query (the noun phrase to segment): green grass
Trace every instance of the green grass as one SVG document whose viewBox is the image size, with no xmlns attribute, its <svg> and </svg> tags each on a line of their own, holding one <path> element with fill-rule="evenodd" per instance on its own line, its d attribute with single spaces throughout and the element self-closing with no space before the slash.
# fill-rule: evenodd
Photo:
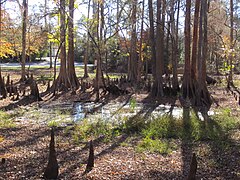
<svg viewBox="0 0 240 180">
<path fill-rule="evenodd" d="M 169 138 L 192 139 L 193 141 L 210 140 L 219 140 L 223 139 L 227 136 L 230 131 L 236 128 L 240 128 L 240 121 L 235 117 L 231 116 L 228 109 L 223 109 L 216 115 L 212 117 L 208 122 L 199 120 L 197 116 L 192 112 L 188 120 L 179 119 L 175 119 L 169 116 L 164 116 L 156 118 L 151 121 L 149 121 L 145 128 L 141 132 L 144 137 L 155 138 Z"/>
<path fill-rule="evenodd" d="M 154 139 L 148 138 L 150 137 L 145 137 L 139 142 L 136 148 L 137 152 L 141 152 L 148 151 L 152 153 L 156 152 L 157 153 L 163 154 L 167 154 L 171 153 L 174 148 L 175 148 L 174 144 L 168 141 L 169 140 Z"/>
<path fill-rule="evenodd" d="M 15 123 L 13 121 L 13 116 L 3 111 L 0 111 L 0 129 L 7 128 L 12 128 L 16 127 Z"/>
<path fill-rule="evenodd" d="M 214 142 L 217 146 L 222 147 L 222 146 L 227 147 L 224 142 L 228 142 L 231 131 L 237 128 L 240 128 L 240 122 L 237 118 L 233 117 L 230 109 L 221 109 L 208 121 L 200 121 L 197 116 L 191 109 L 188 118 L 182 119 L 184 118 L 177 119 L 167 115 L 154 118 L 146 118 L 139 115 L 128 118 L 124 118 L 117 124 L 113 124 L 102 119 L 84 119 L 79 123 L 70 128 L 66 129 L 66 133 L 70 133 L 74 142 L 78 143 L 82 141 L 87 141 L 91 138 L 96 139 L 103 136 L 103 142 L 109 142 L 113 140 L 117 137 L 124 134 L 130 137 L 138 137 L 136 143 L 128 142 L 125 141 L 120 144 L 123 146 L 133 146 L 139 152 L 145 151 L 166 154 L 170 153 L 175 148 L 174 141 L 179 140 L 192 142 L 201 141 L 209 141 Z M 55 121 L 51 123 L 54 125 Z"/>
<path fill-rule="evenodd" d="M 74 142 L 79 143 L 79 141 L 86 141 L 90 138 L 98 138 L 102 136 L 103 138 L 106 142 L 111 140 L 112 138 L 117 136 L 121 134 L 120 133 L 118 129 L 116 128 L 111 124 L 99 119 L 94 120 L 94 122 L 90 122 L 89 120 L 85 119 L 75 126 L 72 135 Z"/>
<path fill-rule="evenodd" d="M 239 117 L 234 117 L 232 114 L 232 110 L 229 108 L 223 108 L 216 111 L 216 116 L 215 114 L 212 118 L 215 120 L 225 133 L 227 133 L 232 130 L 236 129 L 240 129 L 240 121 Z"/>
<path fill-rule="evenodd" d="M 53 81 L 53 75 L 51 76 L 52 75 L 48 76 L 44 75 L 46 74 L 42 74 L 36 78 L 38 79 L 36 80 L 41 81 Z"/>
<path fill-rule="evenodd" d="M 59 127 L 63 124 L 72 123 L 71 114 L 70 110 L 65 110 L 58 109 L 54 110 L 52 114 L 54 115 L 50 116 L 49 117 L 47 120 L 47 125 L 50 127 Z"/>
</svg>

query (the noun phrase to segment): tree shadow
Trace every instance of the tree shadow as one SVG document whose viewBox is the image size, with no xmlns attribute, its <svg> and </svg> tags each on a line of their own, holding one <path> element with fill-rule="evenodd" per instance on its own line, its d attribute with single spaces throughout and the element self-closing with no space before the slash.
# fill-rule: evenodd
<svg viewBox="0 0 240 180">
<path fill-rule="evenodd" d="M 193 153 L 193 146 L 191 138 L 190 125 L 190 108 L 188 107 L 183 107 L 183 130 L 184 132 L 181 145 L 182 152 L 183 170 L 183 175 L 184 179 L 187 179 L 189 170 L 190 170 L 190 165 L 191 157 Z"/>
<path fill-rule="evenodd" d="M 203 114 L 204 120 L 199 120 L 198 113 L 195 109 L 195 120 L 191 118 L 193 118 L 190 109 L 183 108 L 183 117 L 184 135 L 182 139 L 182 143 L 181 147 L 182 151 L 183 169 L 183 176 L 186 178 L 188 174 L 192 153 L 196 153 L 197 157 L 198 164 L 197 173 L 197 177 L 202 178 L 208 178 L 213 179 L 217 178 L 232 179 L 240 179 L 239 170 L 240 154 L 239 150 L 240 145 L 235 142 L 231 141 L 229 132 L 223 129 L 219 122 L 207 116 L 204 111 Z M 207 154 L 203 151 L 208 152 Z M 203 146 L 205 148 L 200 148 Z"/>
<path fill-rule="evenodd" d="M 10 173 L 12 179 L 13 175 L 15 179 L 27 179 L 33 177 L 39 177 L 39 172 L 43 169 L 42 165 L 47 161 L 47 150 L 45 150 L 45 146 L 39 144 L 47 135 L 47 129 L 37 130 L 33 129 L 25 130 L 26 126 L 21 128 L 17 128 L 5 130 L 3 131 L 5 139 L 10 141 L 8 145 L 4 145 L 0 150 L 0 154 L 6 155 L 6 163 L 0 167 L 0 174 L 1 178 L 6 179 L 10 178 Z"/>
<path fill-rule="evenodd" d="M 182 178 L 181 174 L 175 172 L 167 171 L 164 172 L 153 169 L 154 170 L 147 170 L 149 171 L 142 173 L 140 172 L 136 172 L 128 175 L 124 175 L 122 179 L 131 180 L 137 180 L 135 179 L 142 180 L 148 179 L 155 180 L 168 180 L 168 179 L 170 180 L 179 178 L 183 179 L 183 176 Z M 143 175 L 144 177 L 141 176 Z"/>
<path fill-rule="evenodd" d="M 206 177 L 213 178 L 218 178 L 220 177 L 226 179 L 240 179 L 240 171 L 239 167 L 240 157 L 240 144 L 231 140 L 231 133 L 223 129 L 217 121 L 211 118 L 207 118 L 209 120 L 201 121 L 202 127 L 205 129 L 201 133 L 202 138 L 205 143 L 209 146 L 211 153 L 208 157 L 211 160 L 209 165 L 213 167 L 210 167 L 216 171 L 220 172 L 222 173 L 217 175 L 219 176 L 209 174 L 208 172 L 210 168 L 205 166 L 201 167 L 206 171 L 201 172 L 201 175 Z"/>
<path fill-rule="evenodd" d="M 84 147 L 79 150 L 69 152 L 65 153 L 64 152 L 65 156 L 60 155 L 62 160 L 58 162 L 62 165 L 66 163 L 65 159 L 66 160 L 67 159 L 74 163 L 68 165 L 67 168 L 64 169 L 59 176 L 60 179 L 66 177 L 66 176 L 70 177 L 74 177 L 74 171 L 79 168 L 79 167 L 84 165 L 87 164 L 88 155 L 89 143 L 86 143 L 86 145 Z M 113 151 L 118 147 L 126 140 L 128 136 L 127 135 L 123 135 L 117 139 L 100 152 L 94 155 L 95 162 L 98 158 L 99 158 Z M 102 142 L 101 137 L 94 140 L 93 141 L 94 149 L 98 149 L 97 148 L 102 146 L 104 142 Z M 57 154 L 62 154 L 63 152 L 61 151 Z M 81 157 L 81 159 L 76 159 L 76 157 Z M 83 171 L 82 177 L 83 176 L 85 175 Z"/>
<path fill-rule="evenodd" d="M 42 133 L 37 132 L 36 134 L 31 134 L 31 136 L 27 135 L 28 137 L 27 139 L 21 140 L 21 137 L 19 137 L 19 140 L 13 141 L 15 142 L 10 145 L 6 146 L 4 146 L 4 150 L 1 150 L 0 148 L 0 153 L 4 153 L 3 154 L 10 150 L 10 149 L 15 148 L 37 144 L 39 139 L 43 137 L 47 136 L 47 134 L 48 130 L 46 129 L 45 129 L 40 132 Z M 9 133 L 11 131 L 20 131 L 24 129 L 22 128 L 15 128 L 13 129 L 7 129 L 9 130 L 5 131 L 4 136 L 9 138 L 14 136 Z"/>
<path fill-rule="evenodd" d="M 26 96 L 16 102 L 10 104 L 6 106 L 4 106 L 0 109 L 6 110 L 4 111 L 13 110 L 19 107 L 20 106 L 26 106 L 36 102 L 38 102 L 35 98 L 30 95 L 28 96 Z"/>
</svg>

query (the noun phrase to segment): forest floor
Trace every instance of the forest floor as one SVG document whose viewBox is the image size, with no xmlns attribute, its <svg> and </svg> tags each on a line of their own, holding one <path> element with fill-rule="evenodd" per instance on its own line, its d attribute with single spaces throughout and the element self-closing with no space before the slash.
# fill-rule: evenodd
<svg viewBox="0 0 240 180">
<path fill-rule="evenodd" d="M 59 126 L 55 132 L 55 145 L 59 167 L 59 179 L 145 179 L 186 179 L 189 170 L 192 154 L 196 153 L 198 165 L 197 175 L 197 179 L 240 179 L 240 126 L 233 128 L 226 138 L 220 141 L 208 140 L 199 140 L 172 138 L 163 140 L 173 144 L 170 152 L 166 153 L 161 153 L 146 151 L 139 151 L 138 146 L 142 139 L 141 135 L 137 133 L 120 133 L 113 138 L 105 139 L 103 135 L 93 138 L 95 158 L 95 164 L 93 169 L 89 173 L 84 174 L 85 169 L 88 157 L 88 141 L 91 137 L 81 140 L 74 139 L 74 126 Z M 34 116 L 29 112 L 42 106 L 52 104 L 56 102 L 61 103 L 67 103 L 75 101 L 80 101 L 84 97 L 89 96 L 89 94 L 79 94 L 78 91 L 76 95 L 66 94 L 52 98 L 52 97 L 45 95 L 42 102 L 31 102 L 31 98 L 14 101 L 9 98 L 0 101 L 0 108 L 16 115 L 10 127 L 0 128 L 0 158 L 5 158 L 7 162 L 0 164 L 0 179 L 41 179 L 48 160 L 48 149 L 50 137 L 50 129 L 48 125 L 35 121 Z M 208 88 L 214 100 L 212 107 L 213 112 L 224 108 L 232 117 L 240 117 L 240 107 L 234 96 L 226 90 L 222 83 Z M 145 92 L 138 94 L 130 94 L 139 102 L 154 102 Z M 160 103 L 181 106 L 178 99 L 170 97 L 160 101 Z M 123 102 L 129 99 L 130 95 L 126 95 L 119 97 L 110 97 L 107 102 Z M 47 85 L 39 85 L 40 91 L 44 91 Z M 12 76 L 17 76 L 16 71 Z M 37 117 L 40 119 L 45 117 Z"/>
</svg>

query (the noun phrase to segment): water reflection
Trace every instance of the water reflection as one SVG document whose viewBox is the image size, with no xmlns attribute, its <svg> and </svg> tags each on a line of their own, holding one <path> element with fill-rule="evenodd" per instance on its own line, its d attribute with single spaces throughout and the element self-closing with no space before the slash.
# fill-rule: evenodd
<svg viewBox="0 0 240 180">
<path fill-rule="evenodd" d="M 134 108 L 128 103 L 129 104 L 115 103 L 117 104 L 110 103 L 105 105 L 92 103 L 76 103 L 74 106 L 74 122 L 80 121 L 85 118 L 94 118 L 92 119 L 100 118 L 106 121 L 113 121 L 136 115 L 140 113 L 141 115 L 145 115 L 146 114 L 148 110 L 152 108 L 151 115 L 151 117 L 155 117 L 165 115 L 170 115 L 174 117 L 175 118 L 181 118 L 183 114 L 183 111 L 181 107 L 172 106 L 166 105 L 153 106 L 152 104 L 148 104 L 136 103 L 135 107 Z"/>
<path fill-rule="evenodd" d="M 44 107 L 45 111 L 44 112 L 49 114 L 49 116 L 44 116 L 48 119 L 55 116 L 59 117 L 59 114 L 55 114 L 55 110 L 62 112 L 64 111 L 71 112 L 69 115 L 70 121 L 78 122 L 86 118 L 90 121 L 95 121 L 96 119 L 100 119 L 107 122 L 116 123 L 120 123 L 125 120 L 136 115 L 141 115 L 146 118 L 150 117 L 150 119 L 155 118 L 159 116 L 168 115 L 174 118 L 178 119 L 183 118 L 183 108 L 175 106 L 161 104 L 161 105 L 141 103 L 137 103 L 132 106 L 131 103 L 110 103 L 106 104 L 90 102 L 87 103 L 77 102 L 73 104 L 58 104 Z M 200 120 L 203 120 L 201 113 L 197 113 Z M 212 115 L 215 113 L 209 110 L 208 115 Z M 192 111 L 190 111 L 191 116 Z M 65 118 L 66 120 L 66 115 Z"/>
</svg>

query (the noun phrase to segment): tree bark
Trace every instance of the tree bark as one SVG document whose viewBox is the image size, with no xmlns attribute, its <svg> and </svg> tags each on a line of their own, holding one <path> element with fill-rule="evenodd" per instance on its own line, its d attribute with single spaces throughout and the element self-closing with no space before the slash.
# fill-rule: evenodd
<svg viewBox="0 0 240 180">
<path fill-rule="evenodd" d="M 89 47 L 90 49 L 89 42 L 89 33 L 87 33 L 87 42 L 86 47 L 87 45 L 84 58 L 84 76 L 82 77 L 87 78 L 89 77 L 88 72 L 88 68 L 87 63 L 88 65 L 89 51 Z M 91 0 L 89 0 L 88 3 L 88 7 L 87 22 L 87 28 L 88 28 L 87 30 L 88 32 L 90 28 L 89 24 L 90 18 L 89 20 L 90 16 L 90 10 Z"/>
<path fill-rule="evenodd" d="M 103 47 L 104 49 L 103 42 L 103 38 L 104 20 L 104 1 L 100 1 L 102 2 L 98 2 L 97 19 L 96 33 L 97 39 L 96 47 L 97 49 L 97 55 L 96 53 L 97 58 L 97 62 L 96 77 L 95 85 L 96 97 L 96 101 L 99 101 L 100 97 L 100 92 L 99 94 L 100 87 L 105 87 L 105 84 L 102 69 L 102 63 Z"/>
<path fill-rule="evenodd" d="M 200 2 L 202 0 L 196 0 L 195 3 L 194 21 L 193 34 L 192 52 L 192 60 L 191 73 L 193 80 L 196 76 L 197 62 L 197 53 L 198 37 L 198 32 L 199 18 Z"/>
<path fill-rule="evenodd" d="M 69 0 L 69 10 L 68 27 L 68 74 L 69 80 L 71 84 L 72 88 L 77 89 L 79 88 L 79 84 L 80 85 L 76 75 L 74 63 L 74 22 L 73 24 L 74 16 L 74 0 Z"/>
<path fill-rule="evenodd" d="M 139 50 L 139 59 L 138 63 L 137 78 L 137 83 L 139 84 L 141 80 L 142 71 L 143 61 L 143 51 L 142 53 L 143 49 L 142 47 L 143 43 L 143 30 L 144 26 L 143 28 L 144 24 L 144 12 L 145 0 L 143 0 L 142 3 L 142 7 L 141 22 L 141 30 L 140 35 Z"/>
<path fill-rule="evenodd" d="M 2 98 L 6 98 L 7 97 L 7 93 L 4 80 L 2 77 L 1 65 L 0 68 L 0 93 L 2 96 Z M 1 0 L 0 2 L 1 4 Z"/>
<path fill-rule="evenodd" d="M 171 9 L 170 20 L 171 24 L 172 42 L 172 67 L 173 79 L 172 84 L 173 92 L 176 94 L 179 89 L 178 78 L 177 70 L 178 58 L 178 26 L 178 22 L 176 22 L 175 21 L 174 15 L 175 15 L 174 5 L 175 5 L 175 0 L 172 0 L 171 3 Z M 177 21 L 178 21 L 179 11 L 180 6 L 180 2 L 179 0 L 176 2 L 177 4 Z"/>
<path fill-rule="evenodd" d="M 57 78 L 52 85 L 53 92 L 54 94 L 56 90 L 63 91 L 68 91 L 71 86 L 68 75 L 67 70 L 66 50 L 66 27 L 65 18 L 66 20 L 65 13 L 65 0 L 60 0 L 60 48 L 60 70 L 59 74 Z"/>
<path fill-rule="evenodd" d="M 187 179 L 188 180 L 195 180 L 196 179 L 197 165 L 197 161 L 195 153 L 194 152 L 191 160 L 189 173 Z"/>
<path fill-rule="evenodd" d="M 21 81 L 25 81 L 26 79 L 26 72 L 25 68 L 26 60 L 26 35 L 27 31 L 26 27 L 27 25 L 27 21 L 28 7 L 27 0 L 23 0 L 23 7 L 22 24 L 22 48 L 21 65 Z"/>
<path fill-rule="evenodd" d="M 154 80 L 152 81 L 157 82 L 156 77 L 156 54 L 155 43 L 156 45 L 155 39 L 154 26 L 153 9 L 152 0 L 148 0 L 149 14 L 150 27 L 149 27 L 150 29 L 149 38 L 151 50 L 151 54 L 152 68 L 152 75 Z M 156 96 L 157 94 L 157 85 L 158 84 L 154 83 L 151 92 L 153 96 Z"/>
<path fill-rule="evenodd" d="M 196 97 L 195 104 L 199 109 L 201 112 L 206 113 L 210 108 L 212 103 L 211 100 L 210 95 L 207 88 L 206 81 L 206 75 L 207 77 L 206 70 L 206 60 L 208 49 L 207 27 L 207 13 L 208 5 L 206 0 L 202 0 L 200 6 L 201 7 L 199 23 L 199 34 L 198 53 L 198 65 L 197 80 Z"/>
<path fill-rule="evenodd" d="M 233 65 L 233 27 L 234 29 L 233 24 L 233 0 L 230 0 L 230 52 L 231 50 L 229 59 L 230 65 L 229 63 L 230 67 L 230 70 L 228 79 L 228 83 L 229 85 L 233 85 L 233 67 L 232 69 Z"/>
<path fill-rule="evenodd" d="M 157 90 L 157 94 L 155 94 L 159 97 L 161 97 L 164 95 L 163 92 L 162 73 L 163 75 L 164 59 L 163 61 L 164 55 L 163 56 L 164 48 L 164 25 L 165 11 L 164 13 L 165 0 L 161 3 L 161 0 L 157 0 L 157 27 L 156 38 L 157 42 L 156 45 L 156 49 L 158 49 L 156 52 L 156 78 L 154 78 L 156 81 Z"/>
<path fill-rule="evenodd" d="M 183 79 L 182 90 L 183 91 L 182 93 L 184 98 L 190 98 L 191 82 L 191 78 L 190 55 L 191 37 L 191 26 L 190 28 L 191 20 L 191 0 L 186 0 L 186 4 L 185 21 L 185 29 L 184 27 L 185 41 L 184 43 L 185 47 L 185 54 L 184 52 L 185 58 L 185 63 Z"/>
<path fill-rule="evenodd" d="M 128 79 L 134 84 L 136 84 L 137 80 L 137 47 L 137 40 L 136 25 L 137 6 L 138 0 L 133 0 L 132 3 L 132 7 L 131 24 L 131 40 L 130 57 L 130 70 L 128 75 Z"/>
</svg>

